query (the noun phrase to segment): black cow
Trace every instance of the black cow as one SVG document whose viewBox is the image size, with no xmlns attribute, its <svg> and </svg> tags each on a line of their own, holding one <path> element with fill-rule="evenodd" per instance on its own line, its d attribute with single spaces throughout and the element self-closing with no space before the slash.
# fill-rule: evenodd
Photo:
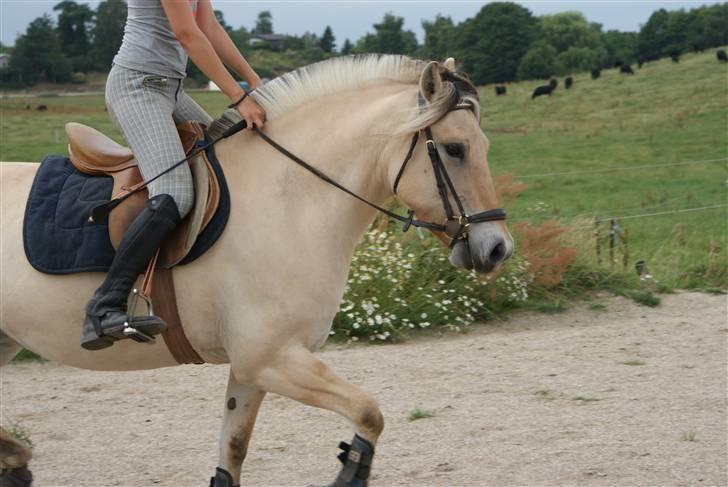
<svg viewBox="0 0 728 487">
<path fill-rule="evenodd" d="M 537 87 L 534 91 L 532 95 L 532 99 L 533 99 L 539 96 L 546 95 L 550 96 L 553 91 L 558 85 L 557 80 L 551 79 L 548 85 L 542 85 Z"/>
<path fill-rule="evenodd" d="M 573 85 L 573 79 L 572 77 L 569 77 L 565 78 L 565 87 L 566 89 L 570 89 Z"/>
<path fill-rule="evenodd" d="M 721 62 L 728 62 L 728 56 L 726 53 L 726 51 L 721 49 L 716 52 L 716 56 L 718 61 Z"/>
<path fill-rule="evenodd" d="M 679 58 L 680 54 L 678 50 L 672 50 L 670 56 L 673 63 L 679 63 Z"/>
<path fill-rule="evenodd" d="M 601 73 L 600 69 L 592 69 L 591 72 L 591 77 L 594 81 L 595 80 L 599 78 Z"/>
<path fill-rule="evenodd" d="M 495 86 L 495 92 L 497 96 L 506 95 L 507 93 L 507 91 L 506 86 Z"/>
<path fill-rule="evenodd" d="M 647 62 L 645 58 L 644 57 L 640 57 L 638 60 L 638 68 L 641 69 L 643 65 Z"/>
<path fill-rule="evenodd" d="M 621 67 L 624 63 L 620 60 L 616 60 L 614 64 L 614 67 L 617 68 Z"/>
<path fill-rule="evenodd" d="M 620 73 L 625 74 L 629 74 L 633 75 L 635 74 L 630 65 L 628 64 L 623 64 L 620 68 Z"/>
<path fill-rule="evenodd" d="M 39 111 L 46 111 L 48 107 L 44 104 L 40 104 L 42 105 L 39 105 L 35 108 Z"/>
</svg>

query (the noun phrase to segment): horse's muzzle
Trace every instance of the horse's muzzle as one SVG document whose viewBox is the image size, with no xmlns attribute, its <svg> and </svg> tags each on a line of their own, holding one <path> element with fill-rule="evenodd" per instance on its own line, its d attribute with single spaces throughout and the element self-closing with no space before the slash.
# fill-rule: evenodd
<svg viewBox="0 0 728 487">
<path fill-rule="evenodd" d="M 474 269 L 480 273 L 487 273 L 492 271 L 499 265 L 512 256 L 514 247 L 512 238 L 508 235 L 497 225 L 493 223 L 472 224 L 468 239 L 458 241 L 453 247 L 449 259 L 454 266 L 469 269 Z"/>
</svg>

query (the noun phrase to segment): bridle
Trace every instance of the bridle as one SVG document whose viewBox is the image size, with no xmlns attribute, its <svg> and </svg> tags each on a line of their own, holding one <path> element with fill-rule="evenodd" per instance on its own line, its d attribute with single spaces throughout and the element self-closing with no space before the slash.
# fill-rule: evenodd
<svg viewBox="0 0 728 487">
<path fill-rule="evenodd" d="M 492 209 L 469 215 L 466 211 L 440 156 L 429 125 L 424 129 L 426 146 L 436 180 L 437 188 L 447 219 L 441 224 L 414 219 L 414 210 L 409 209 L 406 217 L 393 212 L 371 202 L 340 184 L 318 169 L 312 166 L 274 141 L 266 134 L 254 126 L 256 133 L 271 146 L 316 176 L 389 217 L 403 223 L 403 231 L 406 232 L 411 226 L 427 229 L 444 233 L 450 239 L 449 247 L 453 247 L 457 242 L 468 239 L 470 225 L 474 223 L 497 221 L 502 221 L 506 219 L 506 211 L 501 208 Z M 420 135 L 420 131 L 414 133 L 409 149 L 395 179 L 392 192 L 397 195 L 397 189 L 408 163 L 412 157 Z M 473 109 L 471 103 L 459 103 L 450 110 Z M 459 214 L 455 214 L 449 199 L 450 193 L 455 202 Z"/>
<path fill-rule="evenodd" d="M 505 209 L 497 208 L 470 215 L 466 212 L 447 170 L 439 154 L 430 126 L 424 129 L 426 146 L 435 177 L 438 191 L 447 219 L 440 225 L 413 219 L 414 211 L 410 209 L 403 231 L 407 231 L 410 226 L 421 227 L 443 232 L 450 240 L 449 246 L 453 247 L 458 240 L 467 240 L 469 233 L 469 228 L 472 223 L 495 221 L 502 221 L 506 219 Z M 392 192 L 396 195 L 399 184 L 408 163 L 412 156 L 419 139 L 420 132 L 414 132 L 409 150 L 395 179 Z M 459 103 L 450 111 L 464 109 L 473 110 L 471 103 Z M 450 203 L 449 194 L 451 194 L 460 214 L 455 214 Z"/>
<path fill-rule="evenodd" d="M 446 215 L 446 220 L 441 224 L 414 219 L 414 210 L 409 209 L 406 217 L 385 209 L 348 189 L 315 167 L 306 162 L 280 145 L 259 129 L 253 125 L 253 130 L 267 143 L 290 159 L 321 179 L 389 217 L 402 223 L 405 232 L 412 226 L 444 233 L 450 239 L 449 246 L 453 247 L 457 242 L 468 239 L 470 225 L 476 223 L 506 220 L 506 212 L 501 207 L 469 215 L 466 211 L 441 158 L 429 126 L 424 129 L 428 154 L 431 161 L 439 195 Z M 99 222 L 105 220 L 111 210 L 133 194 L 141 190 L 153 181 L 194 157 L 198 153 L 211 147 L 216 143 L 246 128 L 247 124 L 245 120 L 241 120 L 227 129 L 218 137 L 212 140 L 207 140 L 184 158 L 127 193 L 92 209 L 89 220 Z M 412 157 L 420 135 L 420 131 L 414 133 L 409 149 L 396 177 L 392 192 L 396 195 L 398 186 L 409 161 Z M 462 102 L 455 105 L 451 110 L 474 109 L 470 103 Z M 449 200 L 449 194 L 454 198 L 459 214 L 455 214 Z"/>
</svg>

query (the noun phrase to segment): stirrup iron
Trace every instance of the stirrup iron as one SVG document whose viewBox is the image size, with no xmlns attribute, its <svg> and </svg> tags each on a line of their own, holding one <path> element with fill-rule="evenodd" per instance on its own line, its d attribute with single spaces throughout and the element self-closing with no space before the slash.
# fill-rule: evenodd
<svg viewBox="0 0 728 487">
<path fill-rule="evenodd" d="M 154 344 L 156 340 L 154 337 L 138 330 L 131 325 L 140 296 L 145 303 L 146 303 L 148 316 L 153 316 L 152 304 L 149 298 L 142 293 L 135 287 L 132 291 L 132 297 L 131 301 L 124 324 L 123 334 L 128 337 L 140 343 Z"/>
</svg>

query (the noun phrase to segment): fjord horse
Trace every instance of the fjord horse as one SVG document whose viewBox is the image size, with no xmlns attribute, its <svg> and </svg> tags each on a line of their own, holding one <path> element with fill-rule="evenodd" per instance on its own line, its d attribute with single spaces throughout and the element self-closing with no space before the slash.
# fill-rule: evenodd
<svg viewBox="0 0 728 487">
<path fill-rule="evenodd" d="M 335 411 L 352 422 L 358 437 L 373 448 L 385 424 L 375 398 L 340 377 L 313 354 L 326 340 L 345 289 L 350 262 L 356 246 L 377 211 L 308 173 L 264 142 L 254 131 L 246 130 L 219 143 L 215 148 L 232 192 L 232 212 L 225 232 L 213 248 L 195 262 L 177 268 L 174 275 L 181 319 L 191 344 L 207 363 L 231 364 L 219 450 L 219 466 L 229 473 L 230 483 L 237 485 L 258 409 L 268 391 L 317 407 Z M 480 103 L 474 86 L 455 71 L 454 60 L 427 63 L 402 56 L 369 55 L 331 59 L 291 72 L 266 84 L 251 95 L 265 108 L 269 119 L 264 132 L 369 201 L 382 205 L 395 197 L 421 221 L 440 222 L 446 219 L 431 157 L 440 157 L 467 214 L 496 208 L 497 200 L 487 163 L 488 142 L 479 125 Z M 7 364 L 22 346 L 58 363 L 94 370 L 138 370 L 178 365 L 161 340 L 149 346 L 125 340 L 101 351 L 86 351 L 78 345 L 85 303 L 103 277 L 99 272 L 49 276 L 33 269 L 24 255 L 22 233 L 24 207 L 38 164 L 4 162 L 1 175 L 2 213 L 2 318 L 0 338 L 0 360 Z M 514 244 L 503 220 L 471 223 L 468 238 L 455 241 L 449 259 L 453 265 L 488 273 L 511 255 Z M 368 469 L 339 477 L 335 485 L 367 486 Z M 428 127 L 433 140 L 413 144 L 413 134 Z M 0 438 L 0 453 L 13 448 L 12 441 L 5 432 Z M 15 460 L 0 458 L 1 465 L 23 464 L 28 459 L 20 454 Z M 407 171 L 400 171 L 409 152 Z M 449 239 L 437 230 L 435 234 L 445 242 Z M 454 208 L 453 194 L 446 197 Z M 348 460 L 359 458 L 350 452 Z"/>
</svg>

